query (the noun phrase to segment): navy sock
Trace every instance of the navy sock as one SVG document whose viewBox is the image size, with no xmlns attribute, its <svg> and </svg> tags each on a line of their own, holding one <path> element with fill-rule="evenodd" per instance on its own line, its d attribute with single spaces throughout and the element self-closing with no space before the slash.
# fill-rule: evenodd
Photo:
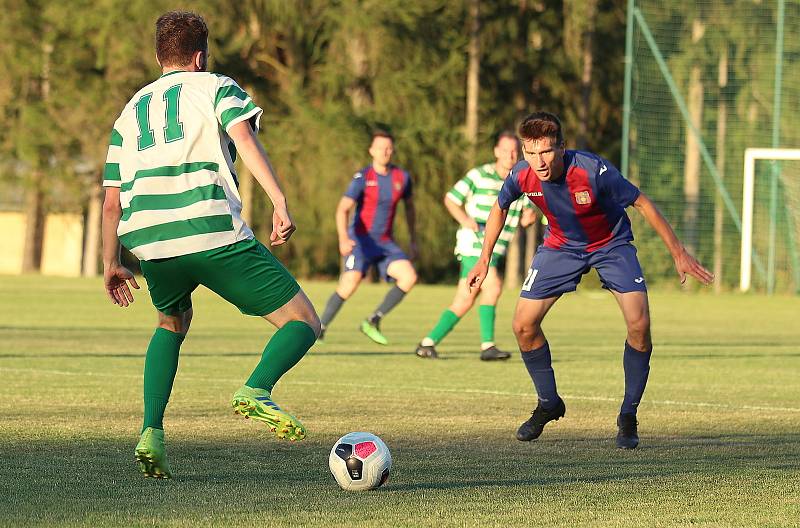
<svg viewBox="0 0 800 528">
<path fill-rule="evenodd" d="M 328 300 L 324 311 L 320 320 L 323 327 L 327 327 L 334 318 L 345 301 L 338 293 L 334 292 Z"/>
<path fill-rule="evenodd" d="M 374 324 L 378 323 L 390 311 L 401 302 L 406 294 L 407 293 L 395 285 L 389 291 L 380 305 L 368 319 Z"/>
<path fill-rule="evenodd" d="M 555 376 L 551 364 L 551 357 L 549 345 L 547 342 L 542 346 L 527 352 L 521 352 L 522 358 L 532 380 L 538 396 L 539 401 L 544 409 L 554 409 L 560 400 L 560 398 L 557 393 Z"/>
<path fill-rule="evenodd" d="M 621 414 L 630 413 L 636 414 L 638 406 L 644 393 L 650 369 L 649 364 L 652 351 L 644 352 L 639 351 L 630 346 L 626 340 L 624 351 L 623 362 L 625 382 L 625 392 L 623 402 L 620 411 Z"/>
</svg>

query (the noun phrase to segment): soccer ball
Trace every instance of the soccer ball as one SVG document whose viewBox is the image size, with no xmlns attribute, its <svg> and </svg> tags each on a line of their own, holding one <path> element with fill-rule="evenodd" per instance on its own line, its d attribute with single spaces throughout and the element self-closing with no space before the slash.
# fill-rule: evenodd
<svg viewBox="0 0 800 528">
<path fill-rule="evenodd" d="M 387 481 L 392 463 L 390 451 L 384 442 L 376 435 L 365 432 L 352 432 L 340 438 L 334 445 L 329 456 L 329 467 L 338 485 L 344 490 L 353 491 L 371 490 L 379 487 Z"/>
</svg>

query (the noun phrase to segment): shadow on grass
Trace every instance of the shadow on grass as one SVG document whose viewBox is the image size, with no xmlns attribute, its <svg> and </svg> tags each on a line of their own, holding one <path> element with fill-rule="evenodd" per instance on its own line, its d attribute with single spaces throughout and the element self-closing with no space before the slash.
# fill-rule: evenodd
<svg viewBox="0 0 800 528">
<path fill-rule="evenodd" d="M 245 500 L 251 508 L 272 507 L 272 500 L 279 496 L 282 508 L 354 509 L 364 508 L 358 501 L 343 504 L 326 466 L 330 446 L 311 440 L 295 445 L 276 443 L 272 439 L 221 435 L 204 442 L 172 440 L 169 445 L 171 461 L 176 480 L 158 481 L 141 478 L 131 459 L 135 439 L 2 442 L 3 463 L 0 467 L 0 497 L 0 519 L 26 521 L 49 518 L 68 522 L 83 519 L 89 513 L 134 519 L 143 510 L 181 517 L 231 508 Z M 390 443 L 395 463 L 389 485 L 371 497 L 393 497 L 398 502 L 431 501 L 451 502 L 464 491 L 498 487 L 522 496 L 545 487 L 626 483 L 633 489 L 645 483 L 668 486 L 671 479 L 706 478 L 725 483 L 774 479 L 777 470 L 789 480 L 800 471 L 800 434 L 763 435 L 729 434 L 714 436 L 647 439 L 637 451 L 617 451 L 609 438 L 557 438 L 527 444 L 488 436 L 476 442 L 462 436 L 451 441 L 384 437 Z"/>
</svg>

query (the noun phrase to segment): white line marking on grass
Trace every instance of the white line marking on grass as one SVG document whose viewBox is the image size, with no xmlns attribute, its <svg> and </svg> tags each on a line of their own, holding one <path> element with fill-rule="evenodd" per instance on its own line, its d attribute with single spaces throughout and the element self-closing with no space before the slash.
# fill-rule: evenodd
<svg viewBox="0 0 800 528">
<path fill-rule="evenodd" d="M 738 405 L 704 402 L 693 402 L 669 400 L 645 400 L 650 404 L 673 406 L 698 407 L 736 410 L 773 411 L 800 413 L 800 408 L 790 407 Z M 397 386 L 392 389 L 408 392 L 412 391 L 442 393 L 472 394 L 496 396 L 527 397 L 533 396 L 532 392 L 517 392 L 482 389 L 436 388 L 412 386 Z M 81 372 L 28 368 L 14 368 L 0 367 L 0 372 L 26 372 L 70 376 L 86 376 L 112 378 L 141 378 L 141 375 L 113 375 L 89 372 Z M 293 380 L 292 384 L 303 385 L 343 387 L 347 388 L 380 390 L 388 388 L 384 385 L 370 385 L 350 383 L 314 381 L 306 380 Z M 588 401 L 619 402 L 619 398 L 599 396 L 573 395 L 564 394 L 565 399 Z M 240 383 L 241 379 L 181 376 L 180 381 L 193 381 L 231 383 Z"/>
</svg>

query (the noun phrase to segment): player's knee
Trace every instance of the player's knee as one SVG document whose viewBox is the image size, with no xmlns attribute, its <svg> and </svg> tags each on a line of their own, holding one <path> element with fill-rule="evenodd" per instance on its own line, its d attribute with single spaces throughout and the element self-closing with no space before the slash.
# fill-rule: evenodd
<svg viewBox="0 0 800 528">
<path fill-rule="evenodd" d="M 397 279 L 397 283 L 398 287 L 407 292 L 415 285 L 418 280 L 418 277 L 415 271 L 412 269 L 405 273 Z"/>
<path fill-rule="evenodd" d="M 347 300 L 356 290 L 360 282 L 359 280 L 348 280 L 342 282 L 336 289 L 337 294 L 344 300 Z"/>
<path fill-rule="evenodd" d="M 474 297 L 470 296 L 465 297 L 459 297 L 455 299 L 451 306 L 450 310 L 458 316 L 462 317 L 471 309 L 474 303 Z"/>
<path fill-rule="evenodd" d="M 311 328 L 317 338 L 319 337 L 321 330 L 321 323 L 316 311 L 312 309 L 311 313 L 307 314 L 303 321 Z"/>
<path fill-rule="evenodd" d="M 191 320 L 191 314 L 187 317 L 186 313 L 175 316 L 169 316 L 159 313 L 158 327 L 167 330 L 171 332 L 185 335 L 188 331 Z"/>
<path fill-rule="evenodd" d="M 650 323 L 649 316 L 643 314 L 643 316 L 628 322 L 627 329 L 629 344 L 638 350 L 646 351 L 651 348 L 650 337 Z"/>
<path fill-rule="evenodd" d="M 534 322 L 526 322 L 515 319 L 512 323 L 512 329 L 519 343 L 531 341 L 539 334 L 540 330 L 539 324 Z"/>
<path fill-rule="evenodd" d="M 498 286 L 494 286 L 490 288 L 484 288 L 481 293 L 481 300 L 482 304 L 487 304 L 496 305 L 499 298 L 501 294 L 501 290 Z"/>
</svg>

